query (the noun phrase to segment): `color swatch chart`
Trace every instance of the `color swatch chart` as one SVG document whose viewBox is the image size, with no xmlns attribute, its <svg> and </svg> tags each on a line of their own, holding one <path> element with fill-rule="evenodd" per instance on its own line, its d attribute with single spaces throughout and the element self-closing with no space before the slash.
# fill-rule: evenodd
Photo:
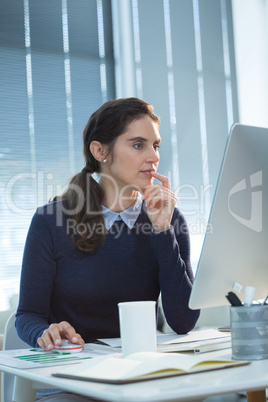
<svg viewBox="0 0 268 402">
<path fill-rule="evenodd" d="M 94 353 L 87 351 L 82 351 L 78 353 L 66 353 L 50 352 L 42 351 L 42 349 L 20 349 L 16 350 L 9 350 L 0 352 L 0 363 L 8 366 L 22 369 L 26 369 L 58 365 L 62 365 L 74 363 L 87 359 L 94 357 Z"/>
<path fill-rule="evenodd" d="M 51 353 L 46 352 L 42 352 L 40 353 L 36 352 L 35 354 L 28 354 L 20 356 L 15 356 L 16 359 L 20 359 L 21 360 L 39 364 L 56 363 L 60 360 L 60 363 L 69 361 L 73 362 L 82 359 L 76 355 L 70 353 L 60 354 L 56 352 L 49 352 Z M 89 357 L 85 357 L 83 358 L 87 358 Z"/>
</svg>

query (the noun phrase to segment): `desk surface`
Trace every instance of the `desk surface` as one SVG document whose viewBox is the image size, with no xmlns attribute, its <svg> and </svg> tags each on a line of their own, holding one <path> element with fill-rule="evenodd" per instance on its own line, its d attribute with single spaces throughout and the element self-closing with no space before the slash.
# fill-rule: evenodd
<svg viewBox="0 0 268 402">
<path fill-rule="evenodd" d="M 153 380 L 139 383 L 123 385 L 117 385 L 101 384 L 74 380 L 70 380 L 54 377 L 51 374 L 60 370 L 62 366 L 23 370 L 11 368 L 0 364 L 0 370 L 6 372 L 10 373 L 29 380 L 34 381 L 58 388 L 88 396 L 99 398 L 106 401 L 143 402 L 171 401 L 204 399 L 209 396 L 227 393 L 232 393 L 240 391 L 251 391 L 263 389 L 268 387 L 268 360 L 261 360 L 259 361 L 253 361 L 250 365 L 246 366 L 225 369 L 204 373 L 186 375 L 178 377 L 158 380 Z M 221 351 L 206 353 L 207 356 L 227 357 L 230 358 L 232 352 L 226 349 Z"/>
</svg>

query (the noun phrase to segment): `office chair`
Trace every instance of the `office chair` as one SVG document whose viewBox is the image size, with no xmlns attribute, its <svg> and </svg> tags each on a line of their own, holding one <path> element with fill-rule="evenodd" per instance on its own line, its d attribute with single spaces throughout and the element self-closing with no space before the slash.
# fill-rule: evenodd
<svg viewBox="0 0 268 402">
<path fill-rule="evenodd" d="M 18 336 L 15 327 L 15 313 L 12 313 L 8 319 L 6 323 L 4 332 L 3 349 L 4 350 L 20 349 L 29 348 L 29 345 L 22 341 Z M 8 402 L 12 401 L 14 382 L 15 376 L 11 374 L 6 373 L 2 373 L 1 384 L 1 402 Z"/>
<path fill-rule="evenodd" d="M 16 377 L 11 374 L 2 372 L 1 385 L 1 402 L 10 402 L 12 401 L 17 402 L 21 402 L 21 397 L 20 393 L 23 389 L 23 380 L 22 383 L 20 377 Z M 21 340 L 17 334 L 15 326 L 15 314 L 17 313 L 12 313 L 8 320 L 7 320 L 4 332 L 3 350 L 24 349 L 29 349 L 30 347 L 28 344 Z M 27 388 L 23 396 L 23 400 L 29 402 L 35 400 L 35 390 L 38 388 L 45 388 L 54 389 L 54 386 L 47 386 L 34 381 L 33 384 L 33 389 L 32 391 Z M 18 387 L 17 392 L 13 392 L 15 381 L 15 377 L 17 382 Z"/>
</svg>

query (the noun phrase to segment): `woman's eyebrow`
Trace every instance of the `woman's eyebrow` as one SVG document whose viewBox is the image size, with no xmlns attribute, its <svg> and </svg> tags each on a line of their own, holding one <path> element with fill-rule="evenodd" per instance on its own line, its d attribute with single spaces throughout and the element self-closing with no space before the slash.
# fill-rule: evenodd
<svg viewBox="0 0 268 402">
<path fill-rule="evenodd" d="M 138 137 L 134 137 L 127 140 L 130 141 L 137 141 L 137 140 L 141 141 L 148 142 L 148 139 L 140 136 L 136 136 Z M 160 143 L 161 141 L 160 137 L 159 139 L 154 142 L 156 143 Z"/>
<path fill-rule="evenodd" d="M 145 138 L 140 136 L 136 136 L 138 137 L 134 137 L 127 140 L 130 141 L 134 141 L 138 140 L 146 142 L 148 142 L 148 139 Z"/>
</svg>

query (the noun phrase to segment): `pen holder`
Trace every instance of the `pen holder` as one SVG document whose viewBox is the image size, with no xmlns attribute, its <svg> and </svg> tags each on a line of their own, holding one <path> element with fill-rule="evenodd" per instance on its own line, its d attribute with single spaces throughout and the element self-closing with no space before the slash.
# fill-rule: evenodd
<svg viewBox="0 0 268 402">
<path fill-rule="evenodd" d="M 240 360 L 256 360 L 268 358 L 268 306 L 260 305 L 253 305 L 248 307 L 244 306 L 236 307 L 230 307 L 231 341 L 232 339 L 232 358 Z"/>
</svg>

